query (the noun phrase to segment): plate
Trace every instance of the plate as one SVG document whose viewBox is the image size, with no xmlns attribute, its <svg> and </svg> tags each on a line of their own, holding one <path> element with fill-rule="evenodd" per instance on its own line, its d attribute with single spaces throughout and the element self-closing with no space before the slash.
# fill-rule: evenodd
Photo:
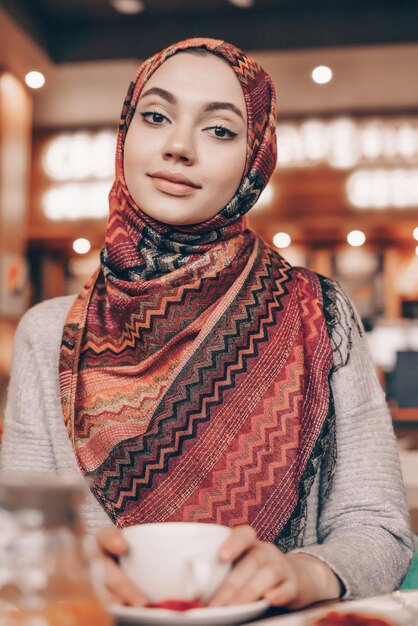
<svg viewBox="0 0 418 626">
<path fill-rule="evenodd" d="M 411 624 L 418 624 L 417 618 L 418 610 L 418 591 L 407 590 L 356 600 L 343 601 L 327 604 L 319 608 L 313 608 L 265 619 L 255 622 L 253 626 L 311 626 L 312 622 L 321 615 L 334 611 L 342 613 L 355 612 L 381 617 L 390 621 L 396 626 L 411 626 Z M 250 626 L 252 623 L 245 625 Z"/>
<path fill-rule="evenodd" d="M 118 605 L 110 605 L 110 612 L 120 621 L 126 623 L 151 626 L 225 626 L 231 624 L 236 624 L 256 617 L 262 614 L 268 608 L 268 604 L 264 599 L 259 601 L 246 604 L 223 607 L 210 607 L 191 609 L 183 612 L 154 608 L 140 608 Z"/>
</svg>

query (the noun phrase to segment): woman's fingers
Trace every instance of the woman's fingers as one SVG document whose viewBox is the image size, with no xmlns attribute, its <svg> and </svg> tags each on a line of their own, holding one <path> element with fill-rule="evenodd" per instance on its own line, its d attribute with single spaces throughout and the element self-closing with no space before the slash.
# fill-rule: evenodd
<svg viewBox="0 0 418 626">
<path fill-rule="evenodd" d="M 267 592 L 278 589 L 289 582 L 286 578 L 286 572 L 270 563 L 268 563 L 257 570 L 257 572 L 248 580 L 246 584 L 242 586 L 231 600 L 230 604 L 239 604 L 253 602 L 262 598 L 265 597 Z"/>
<path fill-rule="evenodd" d="M 96 536 L 97 544 L 101 554 L 101 574 L 109 602 L 129 605 L 141 607 L 145 605 L 147 601 L 145 597 L 124 573 L 120 567 L 117 559 L 128 551 L 128 545 L 120 530 L 116 527 L 107 527 L 99 530 Z"/>
<path fill-rule="evenodd" d="M 118 595 L 113 593 L 109 590 L 106 591 L 106 596 L 105 601 L 106 599 L 107 604 L 114 604 L 119 605 L 124 603 L 121 602 L 121 598 Z"/>
<path fill-rule="evenodd" d="M 104 575 L 106 591 L 111 602 L 140 607 L 145 605 L 147 601 L 145 597 L 122 571 L 118 563 L 109 557 L 103 557 L 103 575 Z"/>
<path fill-rule="evenodd" d="M 210 601 L 210 606 L 222 606 L 252 602 L 264 597 L 271 605 L 280 606 L 288 606 L 295 602 L 300 593 L 298 575 L 292 561 L 275 546 L 269 543 L 258 541 L 251 543 L 251 535 L 243 526 L 227 547 L 237 551 L 242 550 L 241 555 L 235 563 L 232 570 L 224 583 Z M 244 547 L 249 545 L 245 551 Z"/>
<path fill-rule="evenodd" d="M 238 560 L 256 544 L 257 538 L 255 531 L 249 525 L 243 525 L 232 529 L 229 536 L 222 545 L 219 551 L 219 557 L 223 560 L 229 562 Z M 209 603 L 209 606 L 222 606 L 230 603 L 230 600 L 234 595 L 241 581 L 246 577 L 245 572 L 252 569 L 249 565 L 240 563 L 240 568 L 236 563 L 219 591 L 217 591 Z"/>
<path fill-rule="evenodd" d="M 290 607 L 297 596 L 298 592 L 298 587 L 295 579 L 289 578 L 284 580 L 281 584 L 270 589 L 264 596 L 268 603 L 273 606 L 288 606 Z"/>
<path fill-rule="evenodd" d="M 115 527 L 106 527 L 99 530 L 96 536 L 97 543 L 102 552 L 115 556 L 120 556 L 126 553 L 128 549 L 128 545 L 119 528 Z"/>
<path fill-rule="evenodd" d="M 232 529 L 229 536 L 220 548 L 219 555 L 222 560 L 227 561 L 233 561 L 237 559 L 253 545 L 254 545 L 257 540 L 257 535 L 253 528 L 247 525 L 242 525 Z"/>
<path fill-rule="evenodd" d="M 222 586 L 210 601 L 210 606 L 222 606 L 241 603 L 252 602 L 264 596 L 267 591 L 282 581 L 286 573 L 286 564 L 283 556 L 275 546 L 258 541 L 253 547 L 246 552 L 235 564 L 231 572 Z"/>
<path fill-rule="evenodd" d="M 245 586 L 257 570 L 261 565 L 261 558 L 258 550 L 254 548 L 242 556 L 235 564 L 221 587 L 210 600 L 209 606 L 224 606 L 228 604 L 233 604 L 235 598 L 239 593 L 243 586 Z"/>
</svg>

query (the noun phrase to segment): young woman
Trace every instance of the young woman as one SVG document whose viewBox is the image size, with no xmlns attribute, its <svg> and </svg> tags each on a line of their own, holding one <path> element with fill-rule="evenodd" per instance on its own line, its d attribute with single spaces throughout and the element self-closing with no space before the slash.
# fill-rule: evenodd
<svg viewBox="0 0 418 626">
<path fill-rule="evenodd" d="M 125 580 L 114 559 L 127 548 L 117 527 L 153 521 L 194 521 L 223 523 L 233 529 L 221 556 L 234 562 L 232 573 L 211 604 L 224 605 L 266 598 L 272 604 L 300 607 L 322 599 L 374 594 L 396 588 L 407 571 L 413 548 L 391 422 L 359 325 L 349 302 L 336 284 L 304 268 L 294 268 L 246 227 L 245 214 L 257 200 L 276 164 L 274 88 L 269 77 L 253 60 L 226 42 L 196 38 L 175 44 L 143 63 L 128 91 L 119 128 L 115 182 L 110 195 L 110 215 L 100 268 L 76 299 L 66 297 L 40 304 L 25 315 L 18 330 L 2 454 L 4 468 L 83 472 L 92 490 L 84 511 L 88 529 L 95 530 L 106 561 L 107 585 L 113 600 L 141 605 L 146 599 Z"/>
</svg>

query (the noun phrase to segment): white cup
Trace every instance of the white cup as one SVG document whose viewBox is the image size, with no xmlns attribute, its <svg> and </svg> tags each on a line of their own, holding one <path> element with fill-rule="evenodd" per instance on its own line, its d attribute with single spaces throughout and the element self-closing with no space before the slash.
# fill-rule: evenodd
<svg viewBox="0 0 418 626">
<path fill-rule="evenodd" d="M 129 545 L 129 552 L 120 559 L 122 570 L 146 596 L 149 601 L 155 603 L 170 599 L 187 600 L 199 600 L 205 604 L 220 586 L 230 570 L 231 565 L 220 560 L 217 553 L 229 534 L 231 530 L 227 527 L 214 524 L 180 522 L 144 524 L 124 528 L 122 532 Z"/>
</svg>

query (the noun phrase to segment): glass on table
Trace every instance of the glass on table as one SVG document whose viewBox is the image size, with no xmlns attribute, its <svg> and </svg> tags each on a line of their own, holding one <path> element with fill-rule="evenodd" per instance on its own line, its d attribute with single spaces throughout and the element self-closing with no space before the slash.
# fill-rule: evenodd
<svg viewBox="0 0 418 626">
<path fill-rule="evenodd" d="M 18 474 L 0 473 L 0 626 L 110 626 L 113 622 L 95 589 L 91 573 L 91 564 L 87 557 L 85 537 L 80 518 L 79 510 L 85 494 L 85 485 L 82 479 L 59 475 L 41 474 Z"/>
</svg>

